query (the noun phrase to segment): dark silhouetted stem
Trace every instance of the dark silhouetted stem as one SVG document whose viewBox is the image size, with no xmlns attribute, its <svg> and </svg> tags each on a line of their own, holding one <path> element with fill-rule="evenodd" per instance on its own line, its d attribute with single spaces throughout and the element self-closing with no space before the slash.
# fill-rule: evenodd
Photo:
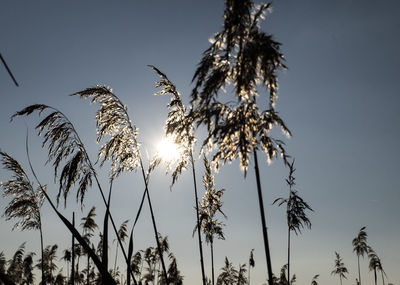
<svg viewBox="0 0 400 285">
<path fill-rule="evenodd" d="M 288 285 L 290 285 L 291 284 L 290 279 L 290 229 L 288 226 Z"/>
<path fill-rule="evenodd" d="M 46 281 L 44 271 L 44 249 L 43 234 L 41 218 L 41 212 L 40 203 L 37 203 L 37 201 L 35 201 L 35 205 L 36 204 L 38 208 L 39 226 L 40 237 L 41 255 L 41 284 L 46 285 Z M 27 129 L 26 136 L 25 144 L 26 148 L 26 152 L 29 160 L 28 136 L 28 131 Z M 31 187 L 33 196 L 35 197 L 36 195 Z M 0 55 L 1 57 L 1 53 Z"/>
<path fill-rule="evenodd" d="M 110 220 L 113 227 L 114 233 L 116 234 L 119 245 L 120 243 L 121 250 L 123 254 L 127 264 L 129 264 L 128 258 L 125 250 L 122 244 L 122 242 L 119 236 L 118 235 L 118 231 L 112 216 L 110 211 L 109 210 L 109 206 L 106 200 L 101 186 L 98 180 L 97 175 L 92 166 L 91 164 L 91 168 L 94 174 L 95 179 L 103 201 L 105 205 L 108 210 Z M 137 282 L 132 271 L 131 270 L 131 275 L 135 285 L 137 285 Z M 87 159 L 89 159 L 88 156 Z"/>
<path fill-rule="evenodd" d="M 203 253 L 201 235 L 200 230 L 201 232 L 198 204 L 198 200 L 197 187 L 195 170 L 194 163 L 193 154 L 191 150 L 190 151 L 190 158 L 192 166 L 193 180 L 194 186 L 195 204 L 197 223 L 198 242 L 199 244 L 200 258 L 202 277 L 203 285 L 206 285 L 205 272 L 204 268 Z"/>
<path fill-rule="evenodd" d="M 89 279 L 90 271 L 90 257 L 88 253 L 87 258 L 87 285 L 90 285 Z"/>
<path fill-rule="evenodd" d="M 163 257 L 163 251 L 162 253 L 161 247 L 158 236 L 158 233 L 155 220 L 154 214 L 150 197 L 148 190 L 147 191 L 147 199 L 148 201 L 151 214 L 153 227 L 155 234 L 155 238 L 157 243 L 157 247 L 161 262 L 163 269 L 163 273 L 167 284 L 169 284 L 168 279 L 165 263 Z"/>
<path fill-rule="evenodd" d="M 59 110 L 53 107 L 49 107 L 52 109 L 62 115 L 71 125 L 71 127 L 73 131 L 76 136 L 76 138 L 84 151 L 83 152 L 92 172 L 94 177 L 100 193 L 103 201 L 109 213 L 109 217 L 111 221 L 113 228 L 115 234 L 116 234 L 118 242 L 119 243 L 125 259 L 128 265 L 129 265 L 128 258 L 124 248 L 122 244 L 122 242 L 118 235 L 118 231 L 114 221 L 111 213 L 109 210 L 109 206 L 107 202 L 103 191 L 97 176 L 97 174 L 89 157 L 82 141 L 74 126 L 71 122 L 66 115 Z M 136 280 L 132 271 L 131 270 L 131 275 L 135 285 L 137 285 L 137 284 Z"/>
<path fill-rule="evenodd" d="M 0 58 L 9 74 L 16 86 L 18 87 L 19 85 L 16 80 L 12 73 L 7 64 L 0 53 Z M 43 278 L 42 281 L 43 283 Z"/>
<path fill-rule="evenodd" d="M 71 250 L 72 254 L 72 258 L 71 275 L 71 285 L 74 285 L 75 283 L 75 267 L 74 269 L 75 263 L 75 248 L 74 243 L 75 245 L 75 239 L 73 234 L 72 237 L 72 248 Z M 73 211 L 72 224 L 74 228 L 75 226 L 75 214 Z"/>
<path fill-rule="evenodd" d="M 114 265 L 114 274 L 116 270 L 117 257 L 118 253 L 118 244 L 117 242 L 116 249 L 116 253 Z"/>
<path fill-rule="evenodd" d="M 359 285 L 361 285 L 361 281 L 360 266 L 360 260 L 359 255 L 357 255 L 358 259 L 358 267 L 359 281 Z"/>
<path fill-rule="evenodd" d="M 41 220 L 39 217 L 40 221 L 40 226 L 39 228 L 40 234 L 41 252 L 41 271 L 42 277 L 41 275 L 42 282 L 41 284 L 47 285 L 44 277 L 44 251 L 43 240 L 43 236 Z"/>
<path fill-rule="evenodd" d="M 162 253 L 161 247 L 158 236 L 158 232 L 155 220 L 155 218 L 152 206 L 151 199 L 149 193 L 148 184 L 148 180 L 146 176 L 141 158 L 140 159 L 140 165 L 143 178 L 145 185 L 145 190 L 150 210 L 152 220 L 153 228 L 157 245 L 157 247 L 162 266 L 163 270 L 163 274 L 167 285 L 169 285 L 167 272 L 163 256 L 163 251 Z"/>
<path fill-rule="evenodd" d="M 266 223 L 264 208 L 263 202 L 261 185 L 259 171 L 257 155 L 257 152 L 255 148 L 253 151 L 254 155 L 255 167 L 255 171 L 257 186 L 258 197 L 262 226 L 264 245 L 268 274 L 268 283 L 269 285 L 273 285 L 272 269 L 268 238 Z"/>
<path fill-rule="evenodd" d="M 106 205 L 107 205 L 106 213 L 104 219 L 103 231 L 102 256 L 102 262 L 105 269 L 106 267 L 108 271 L 108 222 L 110 214 L 109 208 L 110 204 L 112 190 L 113 180 L 111 180 L 110 183 L 110 188 L 108 198 Z"/>
<path fill-rule="evenodd" d="M 107 284 L 112 285 L 116 285 L 116 283 L 111 276 L 107 270 L 102 265 L 101 261 L 95 253 L 90 247 L 85 240 L 76 229 L 74 225 L 69 222 L 57 209 L 55 205 L 48 195 L 43 186 L 40 182 L 32 165 L 29 154 L 28 147 L 28 142 L 26 139 L 26 150 L 29 164 L 31 171 L 41 190 L 46 199 L 49 203 L 51 207 L 60 219 L 73 235 L 77 240 L 84 250 L 90 254 L 90 258 L 92 259 L 94 263 L 97 267 L 103 279 Z M 73 224 L 74 222 L 74 214 L 73 216 Z M 73 275 L 72 281 L 74 277 Z"/>
<path fill-rule="evenodd" d="M 211 251 L 211 255 L 212 271 L 212 285 L 216 284 L 215 283 L 214 278 L 214 260 L 213 247 L 213 243 L 212 239 L 210 243 Z"/>
<path fill-rule="evenodd" d="M 250 261 L 249 263 L 248 276 L 248 285 L 250 285 L 250 268 L 251 270 Z"/>
</svg>

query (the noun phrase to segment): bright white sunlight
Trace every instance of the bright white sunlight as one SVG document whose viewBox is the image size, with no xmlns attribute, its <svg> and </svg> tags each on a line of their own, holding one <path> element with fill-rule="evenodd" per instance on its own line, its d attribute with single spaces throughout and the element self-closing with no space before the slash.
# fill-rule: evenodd
<svg viewBox="0 0 400 285">
<path fill-rule="evenodd" d="M 157 152 L 159 156 L 163 161 L 168 162 L 172 162 L 178 160 L 182 153 L 182 148 L 173 141 L 172 137 L 168 136 L 170 137 L 163 137 L 161 141 L 159 143 L 157 147 Z"/>
</svg>

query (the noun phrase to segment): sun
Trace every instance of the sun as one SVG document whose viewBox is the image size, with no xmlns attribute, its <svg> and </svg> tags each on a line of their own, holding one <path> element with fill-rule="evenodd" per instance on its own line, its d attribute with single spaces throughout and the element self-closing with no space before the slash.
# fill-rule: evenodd
<svg viewBox="0 0 400 285">
<path fill-rule="evenodd" d="M 164 137 L 159 143 L 157 148 L 157 152 L 160 158 L 164 161 L 168 162 L 172 162 L 178 160 L 182 153 L 182 150 L 180 146 L 175 143 L 171 137 Z"/>
</svg>

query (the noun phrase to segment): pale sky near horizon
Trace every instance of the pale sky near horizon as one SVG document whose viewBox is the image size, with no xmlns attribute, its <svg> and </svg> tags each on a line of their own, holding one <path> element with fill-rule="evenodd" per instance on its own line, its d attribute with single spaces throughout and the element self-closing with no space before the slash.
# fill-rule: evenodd
<svg viewBox="0 0 400 285">
<path fill-rule="evenodd" d="M 357 261 L 351 242 L 361 227 L 366 226 L 368 241 L 380 257 L 390 283 L 400 285 L 400 209 L 400 183 L 398 178 L 400 153 L 398 68 L 400 64 L 400 40 L 398 35 L 400 2 L 393 0 L 282 1 L 276 0 L 261 27 L 281 43 L 288 70 L 280 73 L 277 110 L 293 134 L 293 138 L 285 139 L 288 152 L 296 158 L 296 181 L 299 192 L 315 211 L 310 214 L 312 229 L 292 238 L 292 271 L 297 277 L 297 284 L 310 284 L 312 277 L 319 273 L 319 284 L 332 285 L 339 284 L 339 278 L 331 275 L 336 251 L 340 253 L 349 271 L 348 279 L 343 284 L 355 284 Z M 0 131 L 0 149 L 15 157 L 26 167 L 25 141 L 26 125 L 29 131 L 31 157 L 41 179 L 55 196 L 56 187 L 53 183 L 51 165 L 44 165 L 47 158 L 33 129 L 38 120 L 37 115 L 8 122 L 11 114 L 30 104 L 43 103 L 61 109 L 75 124 L 94 160 L 96 155 L 94 114 L 97 107 L 68 94 L 99 84 L 110 86 L 128 107 L 131 118 L 138 128 L 143 154 L 151 156 L 161 138 L 169 99 L 154 96 L 156 76 L 146 65 L 155 65 L 175 83 L 187 105 L 192 87 L 191 80 L 202 53 L 209 46 L 208 39 L 222 27 L 223 1 L 155 1 L 75 1 L 27 1 L 3 0 L 0 11 L 0 51 L 21 87 L 15 87 L 4 67 L 0 64 Z M 224 220 L 226 241 L 215 241 L 215 265 L 217 275 L 226 255 L 237 266 L 247 262 L 250 250 L 255 247 L 256 267 L 250 271 L 252 284 L 262 284 L 266 279 L 265 261 L 253 169 L 251 164 L 245 180 L 236 162 L 224 167 L 215 177 L 217 187 L 226 189 L 223 199 L 228 220 Z M 185 172 L 170 192 L 169 187 L 170 179 L 160 168 L 151 179 L 150 188 L 160 232 L 168 237 L 186 284 L 201 284 L 197 240 L 191 236 L 195 221 L 191 172 Z M 282 265 L 286 263 L 286 223 L 284 209 L 271 205 L 274 199 L 288 194 L 285 180 L 288 172 L 279 159 L 268 166 L 264 155 L 260 156 L 263 189 L 274 272 L 277 276 Z M 112 211 L 118 224 L 127 219 L 133 221 L 143 189 L 143 183 L 138 173 L 124 175 L 116 182 L 113 194 Z M 0 250 L 9 258 L 21 243 L 27 240 L 26 251 L 39 251 L 39 233 L 11 230 L 13 223 L 0 218 Z M 59 244 L 58 257 L 70 243 L 70 236 L 45 203 L 43 210 L 45 245 Z M 92 188 L 87 196 L 83 213 L 75 205 L 72 192 L 66 209 L 60 208 L 70 218 L 74 209 L 78 220 L 96 205 L 100 225 L 104 211 L 97 188 Z M 135 251 L 154 244 L 147 204 L 135 233 Z M 365 257 L 361 268 L 363 284 L 373 285 L 373 276 Z M 203 192 L 201 181 L 203 166 L 198 158 L 197 167 L 198 188 Z M 204 245 L 207 270 L 210 276 L 209 247 Z M 0 181 L 6 180 L 10 173 L 0 169 Z M 106 189 L 108 168 L 104 168 L 101 172 Z M 0 201 L 0 213 L 4 212 L 7 201 L 4 197 Z M 115 251 L 114 242 L 109 249 L 112 257 Z"/>
</svg>

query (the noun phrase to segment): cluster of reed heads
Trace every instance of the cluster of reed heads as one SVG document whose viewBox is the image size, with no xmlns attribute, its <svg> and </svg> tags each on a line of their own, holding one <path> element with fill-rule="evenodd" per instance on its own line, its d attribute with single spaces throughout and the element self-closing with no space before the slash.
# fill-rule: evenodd
<svg viewBox="0 0 400 285">
<path fill-rule="evenodd" d="M 300 196 L 295 188 L 294 161 L 286 152 L 284 141 L 271 136 L 271 130 L 275 127 L 280 128 L 284 135 L 290 136 L 290 132 L 275 108 L 278 85 L 277 72 L 286 68 L 280 48 L 281 44 L 274 40 L 273 36 L 262 31 L 259 24 L 270 8 L 270 4 L 256 5 L 249 0 L 225 0 L 224 23 L 221 31 L 215 34 L 204 52 L 192 79 L 193 86 L 189 105 L 185 106 L 177 89 L 164 73 L 154 66 L 150 66 L 159 78 L 156 83 L 157 95 L 171 95 L 165 127 L 165 136 L 170 137 L 179 149 L 179 157 L 166 162 L 168 172 L 172 177 L 172 185 L 176 183 L 184 170 L 191 169 L 196 217 L 193 233 L 197 240 L 201 272 L 199 278 L 202 284 L 250 284 L 250 269 L 255 266 L 252 249 L 248 260 L 236 269 L 227 257 L 220 274 L 215 277 L 213 252 L 215 238 L 224 240 L 223 223 L 219 218 L 224 218 L 222 197 L 225 189 L 216 189 L 212 167 L 218 170 L 226 163 L 237 159 L 245 176 L 251 163 L 254 167 L 266 264 L 265 273 L 269 285 L 294 283 L 295 277 L 290 279 L 290 241 L 292 232 L 299 234 L 303 228 L 311 228 L 311 223 L 305 212 L 313 210 Z M 0 151 L 2 164 L 11 174 L 10 180 L 2 184 L 4 196 L 12 198 L 5 210 L 6 219 L 17 220 L 15 227 L 25 230 L 36 230 L 40 231 L 41 255 L 37 266 L 41 271 L 41 284 L 182 284 L 183 276 L 178 268 L 176 258 L 169 248 L 168 239 L 159 233 L 153 207 L 149 182 L 155 168 L 159 167 L 164 158 L 157 155 L 149 162 L 143 160 L 137 128 L 129 116 L 128 109 L 109 87 L 97 86 L 74 93 L 73 97 L 85 99 L 98 106 L 96 114 L 97 143 L 101 144 L 96 164 L 90 157 L 87 149 L 70 119 L 59 109 L 43 104 L 30 105 L 12 115 L 12 119 L 36 114 L 41 118 L 36 127 L 38 136 L 43 137 L 43 147 L 47 149 L 48 162 L 53 166 L 57 189 L 51 189 L 39 179 L 29 156 L 28 135 L 26 142 L 26 152 L 29 162 L 26 168 L 6 152 Z M 273 202 L 286 207 L 288 231 L 288 261 L 281 271 L 281 279 L 273 275 L 258 157 L 264 153 L 268 161 L 280 157 L 289 170 L 287 181 L 289 192 L 287 198 L 278 198 Z M 114 181 L 119 178 L 120 174 L 134 171 L 141 173 L 143 191 L 139 207 L 136 212 L 128 217 L 133 223 L 129 227 L 127 219 L 118 228 L 110 208 Z M 60 270 L 56 275 L 57 266 L 55 260 L 57 245 L 44 247 L 41 209 L 45 201 L 71 234 L 72 243 L 64 252 L 63 258 L 71 268 L 65 277 Z M 82 218 L 81 229 L 57 209 L 63 199 L 65 208 L 70 193 L 75 192 L 77 203 L 83 205 L 87 191 L 97 189 L 102 201 L 105 213 L 98 246 L 91 241 L 95 231 L 99 227 L 94 220 L 95 206 Z M 4 254 L 0 255 L 0 284 L 33 284 L 33 253 L 25 254 L 23 244 L 18 250 L 7 269 Z M 133 248 L 135 227 L 146 204 L 149 208 L 156 246 L 134 253 Z M 196 174 L 196 160 L 202 156 L 205 172 L 203 176 L 204 194 L 200 202 Z M 203 239 L 210 246 L 211 258 L 211 274 L 206 274 L 203 246 Z M 110 266 L 108 252 L 110 234 L 116 239 L 116 253 L 114 266 Z M 110 164 L 108 185 L 102 185 L 96 169 Z M 196 148 L 196 130 L 203 126 L 207 131 L 200 147 Z M 118 250 L 122 252 L 125 270 L 116 266 Z M 87 257 L 87 267 L 79 271 L 79 259 L 82 255 Z M 49 194 L 56 190 L 56 198 Z"/>
</svg>

